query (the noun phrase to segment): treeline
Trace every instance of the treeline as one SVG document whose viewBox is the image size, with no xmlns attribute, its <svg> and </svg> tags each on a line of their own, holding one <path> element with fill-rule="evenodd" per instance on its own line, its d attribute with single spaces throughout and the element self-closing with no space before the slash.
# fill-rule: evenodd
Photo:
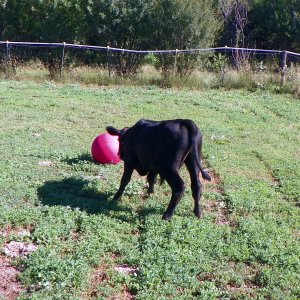
<svg viewBox="0 0 300 300">
<path fill-rule="evenodd" d="M 213 44 L 219 36 L 223 20 L 217 16 L 215 1 L 209 0 L 85 0 L 0 0 L 0 39 L 14 41 L 58 42 L 81 43 L 106 46 L 107 45 L 123 48 L 147 49 L 188 48 L 195 46 L 207 46 Z"/>
<path fill-rule="evenodd" d="M 210 46 L 214 44 L 233 46 L 243 46 L 294 51 L 300 51 L 300 0 L 294 0 L 171 0 L 21 0 L 0 0 L 0 39 L 15 41 L 56 42 L 83 43 L 104 46 L 108 45 L 127 48 L 146 49 L 189 48 Z"/>
<path fill-rule="evenodd" d="M 219 0 L 218 3 L 224 24 L 219 43 L 235 46 L 291 51 L 300 52 L 300 0 Z"/>
<path fill-rule="evenodd" d="M 40 42 L 60 42 L 107 46 L 142 50 L 202 48 L 220 45 L 285 50 L 300 52 L 300 0 L 149 0 L 4 0 L 0 0 L 0 40 Z M 118 73 L 123 73 L 135 70 L 141 58 L 124 59 L 125 54 L 119 53 L 115 59 Z M 197 58 L 190 55 L 179 55 L 177 66 L 179 73 L 188 72 Z M 156 57 L 163 71 L 168 72 L 173 66 L 174 58 L 166 56 Z"/>
</svg>

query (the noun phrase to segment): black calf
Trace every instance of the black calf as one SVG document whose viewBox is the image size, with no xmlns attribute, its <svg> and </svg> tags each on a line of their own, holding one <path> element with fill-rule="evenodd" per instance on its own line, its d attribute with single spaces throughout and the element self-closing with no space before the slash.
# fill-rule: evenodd
<svg viewBox="0 0 300 300">
<path fill-rule="evenodd" d="M 201 217 L 201 213 L 199 204 L 202 188 L 199 178 L 199 172 L 201 172 L 203 178 L 207 180 L 211 180 L 209 174 L 203 170 L 200 159 L 202 143 L 202 136 L 200 131 L 194 122 L 190 120 L 179 119 L 175 120 L 161 121 L 140 120 L 134 126 L 120 130 L 110 126 L 106 128 L 110 134 L 119 136 L 120 147 L 119 154 L 124 163 L 124 171 L 119 189 L 113 199 L 120 199 L 126 186 L 130 181 L 133 170 L 136 170 L 139 174 L 143 176 L 147 175 L 147 180 L 149 184 L 148 193 L 154 193 L 154 184 L 159 173 L 162 180 L 166 180 L 172 191 L 172 196 L 168 207 L 163 216 L 163 220 L 169 220 L 172 216 L 176 207 L 183 195 L 185 189 L 185 185 L 179 174 L 179 170 L 184 162 L 190 174 L 192 193 L 194 200 L 194 212 L 197 217 Z"/>
</svg>

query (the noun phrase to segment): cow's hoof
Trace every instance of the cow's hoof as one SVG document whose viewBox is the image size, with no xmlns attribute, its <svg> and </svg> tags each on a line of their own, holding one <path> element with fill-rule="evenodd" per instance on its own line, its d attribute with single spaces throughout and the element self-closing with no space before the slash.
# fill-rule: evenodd
<svg viewBox="0 0 300 300">
<path fill-rule="evenodd" d="M 166 213 L 165 213 L 162 218 L 162 219 L 166 221 L 170 221 L 170 220 L 172 216 L 172 214 Z"/>
<path fill-rule="evenodd" d="M 119 201 L 121 198 L 121 196 L 115 195 L 112 200 L 115 202 Z"/>
<path fill-rule="evenodd" d="M 196 217 L 200 219 L 202 216 L 202 215 L 200 211 L 195 211 L 194 209 L 194 213 Z"/>
</svg>

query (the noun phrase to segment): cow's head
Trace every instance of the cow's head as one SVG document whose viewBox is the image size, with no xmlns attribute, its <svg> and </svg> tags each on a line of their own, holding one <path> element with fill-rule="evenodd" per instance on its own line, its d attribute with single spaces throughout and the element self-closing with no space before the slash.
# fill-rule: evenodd
<svg viewBox="0 0 300 300">
<path fill-rule="evenodd" d="M 123 136 L 126 131 L 129 128 L 124 128 L 120 130 L 111 126 L 107 126 L 109 127 L 106 127 L 106 131 L 111 135 L 116 136 L 118 136 L 119 144 L 119 152 L 118 154 L 121 159 L 124 160 L 124 141 Z"/>
</svg>

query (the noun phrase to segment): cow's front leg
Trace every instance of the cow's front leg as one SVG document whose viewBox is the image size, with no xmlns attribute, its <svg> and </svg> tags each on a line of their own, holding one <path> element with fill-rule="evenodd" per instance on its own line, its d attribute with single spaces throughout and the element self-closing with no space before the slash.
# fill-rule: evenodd
<svg viewBox="0 0 300 300">
<path fill-rule="evenodd" d="M 131 177 L 132 174 L 134 169 L 130 166 L 125 164 L 124 166 L 124 170 L 121 181 L 120 186 L 118 190 L 115 195 L 114 194 L 113 200 L 119 200 L 121 197 L 125 189 L 125 188 L 130 181 Z"/>
</svg>

